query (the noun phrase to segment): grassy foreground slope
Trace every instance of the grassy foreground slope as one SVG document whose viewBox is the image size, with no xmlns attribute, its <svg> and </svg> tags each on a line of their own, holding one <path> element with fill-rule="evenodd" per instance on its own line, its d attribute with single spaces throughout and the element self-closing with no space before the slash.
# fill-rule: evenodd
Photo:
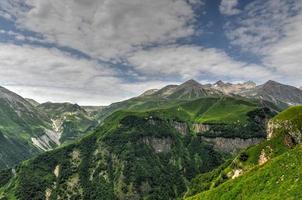
<svg viewBox="0 0 302 200">
<path fill-rule="evenodd" d="M 4 198 L 31 199 L 162 199 L 178 199 L 186 192 L 188 182 L 198 174 L 210 171 L 224 162 L 225 157 L 191 130 L 191 125 L 197 122 L 203 116 L 213 118 L 220 105 L 226 103 L 232 105 L 233 109 L 226 111 L 227 114 L 234 110 L 237 114 L 239 110 L 244 110 L 239 114 L 247 116 L 234 119 L 232 114 L 224 118 L 223 123 L 234 124 L 240 122 L 245 123 L 250 120 L 249 113 L 260 110 L 256 104 L 233 98 L 203 98 L 179 104 L 163 109 L 140 112 L 128 111 L 119 111 L 108 117 L 97 131 L 77 142 L 44 154 L 22 163 L 16 170 L 16 175 L 3 183 L 0 192 Z M 212 114 L 204 115 L 210 109 Z M 260 116 L 264 114 L 256 112 Z M 218 123 L 218 121 L 210 121 Z"/>
<path fill-rule="evenodd" d="M 215 171 L 202 175 L 196 178 L 191 186 L 191 194 L 195 194 L 198 189 L 203 192 L 195 196 L 186 199 L 200 199 L 204 200 L 211 199 L 280 199 L 301 199 L 302 195 L 301 191 L 302 183 L 301 174 L 302 176 L 302 149 L 301 145 L 302 129 L 302 106 L 296 106 L 288 109 L 278 115 L 270 121 L 268 129 L 268 140 L 263 142 L 258 145 L 251 147 L 244 151 L 229 165 L 225 166 L 215 174 Z M 235 170 L 243 174 L 233 179 L 227 174 Z M 223 181 L 217 182 L 217 178 L 223 175 L 225 176 Z M 199 186 L 195 183 L 204 183 Z M 207 183 L 207 188 L 203 186 Z"/>
</svg>

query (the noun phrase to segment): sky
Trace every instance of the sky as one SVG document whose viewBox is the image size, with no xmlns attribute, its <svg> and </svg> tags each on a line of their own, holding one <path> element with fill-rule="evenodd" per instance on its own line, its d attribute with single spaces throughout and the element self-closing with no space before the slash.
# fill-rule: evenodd
<svg viewBox="0 0 302 200">
<path fill-rule="evenodd" d="M 82 105 L 106 105 L 138 95 L 148 89 L 159 88 L 169 84 L 178 84 L 189 79 L 194 79 L 206 83 L 222 80 L 232 82 L 242 82 L 251 80 L 259 84 L 272 80 L 296 86 L 302 86 L 302 0 L 151 0 L 12 0 L 0 0 L 0 85 L 18 93 L 22 96 L 32 98 L 40 102 L 70 102 Z"/>
</svg>

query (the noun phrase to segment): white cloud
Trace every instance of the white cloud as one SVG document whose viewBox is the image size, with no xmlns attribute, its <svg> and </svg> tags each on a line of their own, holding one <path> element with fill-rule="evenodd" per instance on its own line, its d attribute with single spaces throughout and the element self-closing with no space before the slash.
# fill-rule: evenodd
<svg viewBox="0 0 302 200">
<path fill-rule="evenodd" d="M 134 50 L 137 50 L 144 46 L 156 43 L 162 44 L 171 42 L 176 39 L 194 34 L 193 24 L 195 15 L 192 9 L 192 5 L 202 1 L 172 0 L 102 0 L 88 0 L 84 1 L 76 0 L 26 0 L 25 2 L 20 0 L 2 0 L 0 6 L 6 10 L 9 15 L 16 17 L 16 22 L 19 27 L 28 29 L 43 34 L 47 41 L 56 43 L 62 46 L 67 46 L 84 52 L 96 58 L 107 59 L 117 59 Z"/>
<path fill-rule="evenodd" d="M 30 46 L 20 46 L 8 44 L 0 44 L 0 85 L 12 90 L 22 96 L 35 99 L 41 102 L 49 101 L 60 102 L 68 101 L 85 105 L 103 105 L 118 101 L 138 95 L 148 89 L 161 87 L 169 83 L 161 81 L 145 81 L 133 83 L 129 83 L 119 76 L 116 70 L 106 65 L 97 63 L 96 61 L 78 58 L 54 49 L 49 49 Z"/>
<path fill-rule="evenodd" d="M 249 65 L 243 62 L 236 61 L 231 58 L 223 51 L 215 49 L 207 49 L 196 46 L 174 46 L 154 48 L 150 50 L 137 52 L 128 58 L 131 65 L 135 66 L 135 69 L 148 76 L 177 76 L 184 79 L 191 78 L 197 78 L 201 76 L 205 77 L 213 77 L 233 79 L 250 80 L 250 79 L 257 80 L 265 80 L 271 77 L 276 77 L 270 71 L 260 66 L 254 65 Z"/>
<path fill-rule="evenodd" d="M 236 7 L 238 6 L 239 2 L 239 0 L 222 0 L 220 5 L 219 8 L 220 12 L 225 15 L 235 15 L 240 13 L 241 11 L 237 8 Z"/>
<path fill-rule="evenodd" d="M 264 65 L 279 74 L 283 76 L 283 80 L 285 80 L 289 83 L 298 85 L 302 84 L 302 59 L 301 55 L 302 49 L 302 28 L 301 24 L 302 18 L 302 1 L 288 0 L 271 0 L 267 1 L 257 0 L 246 7 L 242 15 L 240 15 L 234 23 L 228 23 L 226 31 L 227 35 L 233 45 L 238 46 L 244 51 L 250 53 L 260 56 Z"/>
</svg>

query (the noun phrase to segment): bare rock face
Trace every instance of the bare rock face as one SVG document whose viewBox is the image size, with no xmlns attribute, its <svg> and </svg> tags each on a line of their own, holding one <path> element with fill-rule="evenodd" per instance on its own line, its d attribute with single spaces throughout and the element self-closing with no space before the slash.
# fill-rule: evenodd
<svg viewBox="0 0 302 200">
<path fill-rule="evenodd" d="M 210 130 L 210 125 L 208 125 L 200 123 L 194 123 L 192 127 L 193 131 L 197 133 L 203 133 Z"/>
<path fill-rule="evenodd" d="M 33 145 L 41 149 L 42 150 L 46 151 L 51 150 L 53 149 L 53 145 L 58 146 L 60 145 L 60 141 L 59 140 L 61 136 L 61 134 L 56 132 L 52 130 L 45 129 L 45 134 L 42 135 L 37 137 L 33 137 L 31 138 Z"/>
<path fill-rule="evenodd" d="M 292 148 L 295 144 L 295 142 L 293 138 L 293 137 L 288 134 L 286 134 L 283 141 L 284 145 L 288 147 L 288 148 Z"/>
<path fill-rule="evenodd" d="M 263 165 L 270 160 L 273 150 L 270 146 L 266 146 L 264 149 L 263 148 L 259 157 L 258 162 L 259 165 Z"/>
<path fill-rule="evenodd" d="M 171 138 L 158 138 L 150 137 L 147 137 L 143 138 L 143 143 L 152 147 L 156 153 L 166 153 L 170 152 L 172 144 L 173 143 Z"/>
<path fill-rule="evenodd" d="M 242 91 L 239 95 L 246 97 L 258 98 L 259 99 L 269 101 L 279 105 L 283 107 L 288 107 L 286 106 L 293 105 L 302 104 L 302 92 L 301 90 L 297 88 L 292 86 L 286 85 L 270 80 L 263 84 L 249 90 Z"/>
<path fill-rule="evenodd" d="M 267 127 L 267 138 L 268 140 L 275 136 L 275 135 L 279 133 L 278 129 L 279 130 L 284 129 L 288 133 L 285 137 L 284 141 L 285 145 L 290 139 L 294 144 L 298 144 L 302 143 L 302 133 L 300 129 L 294 125 L 291 121 L 285 120 L 280 121 L 276 120 L 270 120 Z M 289 138 L 290 137 L 292 138 Z"/>
<path fill-rule="evenodd" d="M 227 153 L 235 154 L 239 152 L 240 150 L 259 143 L 264 139 L 261 138 L 252 138 L 248 139 L 234 138 L 224 138 L 220 137 L 214 138 L 210 138 L 202 137 L 203 140 L 213 145 L 215 149 Z"/>
<path fill-rule="evenodd" d="M 281 127 L 279 123 L 275 123 L 274 121 L 269 121 L 267 125 L 267 139 L 269 140 L 274 137 L 275 129 L 277 129 Z"/>
<path fill-rule="evenodd" d="M 188 134 L 189 130 L 188 125 L 186 123 L 174 121 L 173 124 L 174 128 L 180 133 L 183 135 L 183 136 Z"/>
<path fill-rule="evenodd" d="M 258 164 L 261 165 L 265 164 L 269 159 L 264 150 L 262 150 L 260 156 L 259 157 Z"/>
<path fill-rule="evenodd" d="M 234 179 L 240 176 L 243 172 L 243 170 L 241 169 L 237 169 L 233 170 L 232 180 L 233 179 Z"/>
<path fill-rule="evenodd" d="M 234 84 L 230 83 L 225 83 L 221 80 L 215 83 L 216 84 L 211 85 L 211 87 L 216 89 L 224 93 L 225 94 L 236 94 L 241 92 L 242 91 L 256 88 L 256 84 L 254 82 L 250 81 L 243 83 Z"/>
</svg>

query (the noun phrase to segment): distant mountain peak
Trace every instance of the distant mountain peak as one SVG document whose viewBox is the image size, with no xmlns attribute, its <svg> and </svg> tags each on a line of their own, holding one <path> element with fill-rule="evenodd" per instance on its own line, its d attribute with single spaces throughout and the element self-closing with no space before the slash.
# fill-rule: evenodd
<svg viewBox="0 0 302 200">
<path fill-rule="evenodd" d="M 226 84 L 221 80 L 218 81 L 213 85 L 222 86 Z"/>
<path fill-rule="evenodd" d="M 277 85 L 284 85 L 278 82 L 273 80 L 270 80 L 263 84 L 264 86 Z"/>
<path fill-rule="evenodd" d="M 255 85 L 256 87 L 256 83 L 250 80 L 243 83 L 244 84 L 248 84 Z"/>
<path fill-rule="evenodd" d="M 185 86 L 183 85 L 190 86 L 202 86 L 200 83 L 193 79 L 191 79 L 187 81 L 180 85 Z"/>
</svg>

